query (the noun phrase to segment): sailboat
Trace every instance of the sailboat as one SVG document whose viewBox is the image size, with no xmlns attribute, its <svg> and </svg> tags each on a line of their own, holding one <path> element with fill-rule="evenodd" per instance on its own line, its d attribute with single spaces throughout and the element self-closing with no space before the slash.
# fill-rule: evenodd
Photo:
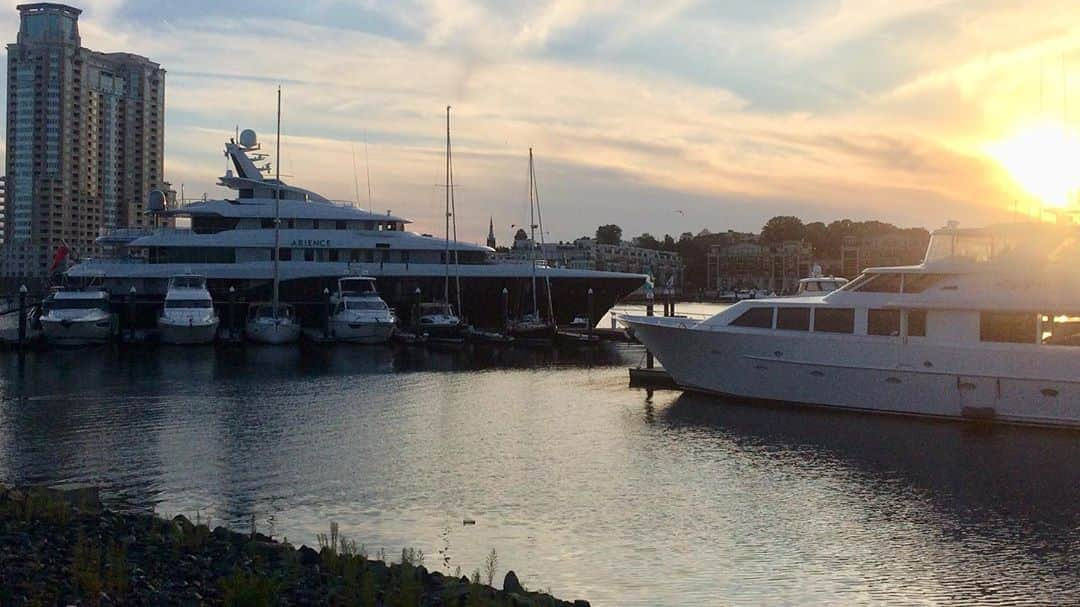
<svg viewBox="0 0 1080 607">
<path fill-rule="evenodd" d="M 274 225 L 274 247 L 272 252 L 273 264 L 273 284 L 272 301 L 268 303 L 258 303 L 250 306 L 245 330 L 248 338 L 256 342 L 268 344 L 284 344 L 297 342 L 301 333 L 301 328 L 293 307 L 280 301 L 279 253 L 280 229 L 280 214 L 281 182 L 280 178 L 281 100 L 281 90 L 279 86 L 277 100 L 277 127 L 275 159 L 275 176 L 274 199 L 275 204 Z"/>
<path fill-rule="evenodd" d="M 542 249 L 544 245 L 544 234 L 538 189 L 536 182 L 533 151 L 530 147 L 529 155 L 530 249 L 532 312 L 524 315 L 510 324 L 509 335 L 519 341 L 548 344 L 556 337 L 556 330 L 551 295 L 550 280 L 546 272 L 544 277 L 548 317 L 546 321 L 541 316 L 538 296 L 537 279 L 536 240 L 536 230 L 539 226 Z"/>
<path fill-rule="evenodd" d="M 450 256 L 451 218 L 454 217 L 454 239 L 456 243 L 456 221 L 453 194 L 451 133 L 450 112 L 452 107 L 447 105 L 446 112 L 447 129 L 446 148 L 446 205 L 445 210 L 446 230 L 444 258 L 444 269 L 445 273 L 443 301 L 420 304 L 419 331 L 427 335 L 428 341 L 434 343 L 463 344 L 466 330 L 466 325 L 456 313 L 449 297 L 450 271 Z M 458 307 L 460 310 L 461 298 L 460 281 L 456 285 Z M 457 250 L 454 254 L 455 262 L 457 261 Z M 457 281 L 457 272 L 454 277 Z"/>
</svg>

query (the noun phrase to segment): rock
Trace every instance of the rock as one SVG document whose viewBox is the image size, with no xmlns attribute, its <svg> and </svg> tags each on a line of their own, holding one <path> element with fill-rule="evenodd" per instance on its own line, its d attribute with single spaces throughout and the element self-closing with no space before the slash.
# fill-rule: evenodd
<svg viewBox="0 0 1080 607">
<path fill-rule="evenodd" d="M 504 577 L 503 586 L 503 590 L 506 592 L 518 594 L 524 594 L 525 590 L 521 585 L 518 578 L 513 570 L 509 570 Z"/>
<path fill-rule="evenodd" d="M 578 599 L 573 602 L 573 607 L 590 607 L 590 603 L 586 600 Z"/>
</svg>

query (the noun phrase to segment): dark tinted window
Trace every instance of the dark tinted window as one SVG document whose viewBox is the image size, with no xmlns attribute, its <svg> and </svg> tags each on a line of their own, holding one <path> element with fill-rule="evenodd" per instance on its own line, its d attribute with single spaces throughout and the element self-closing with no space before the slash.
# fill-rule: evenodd
<svg viewBox="0 0 1080 607">
<path fill-rule="evenodd" d="M 749 309 L 731 323 L 732 326 L 737 326 L 763 328 L 772 328 L 773 308 L 769 307 L 754 307 Z"/>
<path fill-rule="evenodd" d="M 930 287 L 936 284 L 944 279 L 946 275 L 940 274 L 907 274 L 904 278 L 904 282 L 903 289 L 904 293 L 921 293 Z"/>
<path fill-rule="evenodd" d="M 854 333 L 854 309 L 848 308 L 817 308 L 814 313 L 815 317 L 814 324 L 814 328 L 815 332 L 847 333 Z"/>
<path fill-rule="evenodd" d="M 924 310 L 910 310 L 908 313 L 908 335 L 911 336 L 926 337 L 926 324 L 927 312 Z"/>
<path fill-rule="evenodd" d="M 778 308 L 777 313 L 777 324 L 776 328 L 780 330 L 789 330 L 808 331 L 810 320 L 810 308 L 806 307 L 792 307 L 790 308 Z"/>
<path fill-rule="evenodd" d="M 857 289 L 860 292 L 888 293 L 899 293 L 901 284 L 902 274 L 879 274 L 874 279 L 869 281 Z"/>
<path fill-rule="evenodd" d="M 1030 313 L 1017 313 L 983 312 L 980 316 L 980 340 L 991 342 L 1026 343 L 1035 343 L 1037 325 L 1037 315 Z"/>
<path fill-rule="evenodd" d="M 868 312 L 868 325 L 867 332 L 870 335 L 887 336 L 898 336 L 900 333 L 900 311 L 888 309 L 870 309 Z"/>
</svg>

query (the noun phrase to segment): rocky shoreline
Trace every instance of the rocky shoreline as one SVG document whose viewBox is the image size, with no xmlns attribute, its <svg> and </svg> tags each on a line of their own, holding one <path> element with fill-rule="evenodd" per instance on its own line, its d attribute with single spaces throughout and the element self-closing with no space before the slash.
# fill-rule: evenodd
<svg viewBox="0 0 1080 607">
<path fill-rule="evenodd" d="M 368 558 L 360 547 L 337 534 L 336 526 L 319 539 L 319 550 L 306 546 L 297 548 L 255 532 L 242 533 L 198 523 L 181 516 L 168 520 L 149 514 L 118 513 L 104 509 L 94 489 L 64 491 L 42 488 L 0 488 L 0 605 L 244 605 L 439 606 L 589 607 L 586 601 L 565 602 L 543 593 L 525 591 L 512 571 L 505 574 L 503 591 L 480 583 L 475 572 L 472 580 L 426 570 L 415 551 L 403 551 L 400 564 Z"/>
</svg>

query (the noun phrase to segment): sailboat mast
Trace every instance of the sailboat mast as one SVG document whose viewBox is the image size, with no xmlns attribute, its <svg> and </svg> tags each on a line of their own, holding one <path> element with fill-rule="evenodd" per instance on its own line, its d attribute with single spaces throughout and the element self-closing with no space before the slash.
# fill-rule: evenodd
<svg viewBox="0 0 1080 607">
<path fill-rule="evenodd" d="M 449 305 L 449 289 L 450 223 L 450 142 L 450 116 L 451 106 L 448 105 L 446 109 L 446 122 L 447 126 L 446 149 L 446 182 L 445 187 L 446 191 L 445 212 L 445 238 L 444 269 L 445 273 L 444 286 L 444 294 L 443 303 Z"/>
<path fill-rule="evenodd" d="M 455 310 L 459 317 L 462 313 L 462 305 L 460 279 L 459 254 L 456 230 L 456 214 L 455 187 L 453 175 L 452 146 L 448 136 L 448 164 L 449 170 L 448 189 L 450 197 L 450 208 L 452 232 L 452 237 L 454 245 L 453 257 L 454 261 L 455 286 L 456 294 L 456 302 L 457 306 Z"/>
<path fill-rule="evenodd" d="M 532 289 L 533 313 L 535 318 L 539 320 L 537 293 L 536 270 L 535 247 L 535 235 L 536 223 L 535 219 L 533 171 L 533 152 L 531 146 L 529 149 L 529 193 L 530 215 L 530 257 Z"/>
<path fill-rule="evenodd" d="M 531 180 L 533 189 L 540 234 L 541 251 L 543 254 L 546 243 L 545 240 L 541 205 L 537 181 L 535 175 L 535 164 L 531 160 L 530 164 Z M 549 321 L 554 323 L 555 319 L 553 311 L 553 306 L 549 273 L 545 272 L 544 280 L 548 307 Z"/>
<path fill-rule="evenodd" d="M 281 128 L 281 89 L 279 85 L 277 93 L 277 115 L 275 151 L 275 177 L 274 234 L 273 265 L 273 293 L 272 300 L 273 316 L 276 320 L 278 316 L 279 298 L 279 246 L 280 232 L 279 228 L 280 220 L 279 214 L 280 210 L 280 177 L 281 159 L 280 150 Z"/>
</svg>

